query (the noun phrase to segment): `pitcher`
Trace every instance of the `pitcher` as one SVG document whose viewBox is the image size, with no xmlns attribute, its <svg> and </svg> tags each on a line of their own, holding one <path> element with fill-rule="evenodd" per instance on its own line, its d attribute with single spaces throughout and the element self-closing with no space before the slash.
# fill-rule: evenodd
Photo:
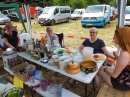
<svg viewBox="0 0 130 97">
<path fill-rule="evenodd" d="M 85 58 L 85 60 L 93 60 L 93 48 L 91 47 L 84 47 L 83 52 L 83 54 Z"/>
</svg>

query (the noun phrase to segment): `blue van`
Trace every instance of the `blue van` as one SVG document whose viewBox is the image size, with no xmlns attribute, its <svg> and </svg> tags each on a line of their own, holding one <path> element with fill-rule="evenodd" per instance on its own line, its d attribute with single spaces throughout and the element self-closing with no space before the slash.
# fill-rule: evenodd
<svg viewBox="0 0 130 97">
<path fill-rule="evenodd" d="M 81 22 L 82 26 L 82 27 L 93 26 L 99 26 L 104 27 L 104 25 L 110 22 L 110 20 L 111 10 L 110 5 L 103 4 L 105 5 L 96 5 L 88 6 L 85 12 L 82 16 Z"/>
</svg>

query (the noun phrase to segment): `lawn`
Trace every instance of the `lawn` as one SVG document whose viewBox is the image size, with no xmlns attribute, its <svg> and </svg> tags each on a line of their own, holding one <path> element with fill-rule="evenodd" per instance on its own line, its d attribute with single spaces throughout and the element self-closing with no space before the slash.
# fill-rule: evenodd
<svg viewBox="0 0 130 97">
<path fill-rule="evenodd" d="M 60 32 L 64 33 L 64 43 L 66 47 L 70 46 L 72 47 L 76 47 L 80 45 L 82 45 L 80 44 L 84 41 L 82 40 L 80 40 L 79 37 L 84 37 L 88 38 L 89 36 L 89 28 L 83 28 L 81 25 L 81 24 L 80 20 L 70 20 L 70 22 L 68 23 L 63 23 L 57 24 L 53 26 L 52 26 L 54 33 L 62 33 Z M 110 24 L 108 24 L 103 28 L 99 28 L 98 26 L 98 38 L 100 38 L 104 40 L 107 46 L 108 46 L 112 45 L 111 41 L 113 37 L 114 31 L 116 27 L 116 20 L 112 21 L 111 20 Z M 34 25 L 35 20 L 34 22 L 34 20 L 31 21 L 32 23 L 33 37 L 36 39 L 41 39 L 42 36 L 44 36 L 44 34 L 40 34 L 40 32 L 44 32 L 45 34 L 46 30 L 46 27 L 48 26 Z M 15 27 L 17 24 L 18 31 L 21 31 L 23 28 L 21 23 L 17 22 L 12 22 L 12 23 Z M 66 36 L 75 36 L 75 37 L 73 40 L 71 37 L 71 39 Z M 27 23 L 25 23 L 25 24 L 27 28 Z M 34 34 L 34 32 L 37 32 L 37 34 Z M 28 28 L 27 29 L 28 31 Z"/>
</svg>

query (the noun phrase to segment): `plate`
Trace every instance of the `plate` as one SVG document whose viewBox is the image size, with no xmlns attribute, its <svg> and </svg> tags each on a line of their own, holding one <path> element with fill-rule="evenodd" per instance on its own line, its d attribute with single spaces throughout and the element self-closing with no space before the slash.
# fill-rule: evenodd
<svg viewBox="0 0 130 97">
<path fill-rule="evenodd" d="M 106 56 L 103 54 L 98 54 L 100 53 L 96 54 L 93 54 L 93 58 L 96 60 L 102 60 L 106 59 Z"/>
<path fill-rule="evenodd" d="M 54 54 L 61 55 L 63 55 L 64 52 L 65 54 L 66 50 L 65 48 L 59 48 L 55 50 L 54 49 Z"/>
<path fill-rule="evenodd" d="M 5 85 L 0 83 L 0 94 L 3 94 L 5 89 Z"/>
</svg>

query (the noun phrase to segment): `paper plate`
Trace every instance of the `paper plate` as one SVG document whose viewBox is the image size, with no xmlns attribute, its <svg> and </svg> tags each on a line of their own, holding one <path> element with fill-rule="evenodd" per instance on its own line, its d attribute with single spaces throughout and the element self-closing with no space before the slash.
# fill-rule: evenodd
<svg viewBox="0 0 130 97">
<path fill-rule="evenodd" d="M 103 54 L 96 53 L 98 54 L 93 54 L 93 58 L 96 60 L 102 60 L 106 59 L 106 56 Z"/>
<path fill-rule="evenodd" d="M 5 85 L 0 83 L 0 94 L 4 93 L 5 89 Z"/>
</svg>

